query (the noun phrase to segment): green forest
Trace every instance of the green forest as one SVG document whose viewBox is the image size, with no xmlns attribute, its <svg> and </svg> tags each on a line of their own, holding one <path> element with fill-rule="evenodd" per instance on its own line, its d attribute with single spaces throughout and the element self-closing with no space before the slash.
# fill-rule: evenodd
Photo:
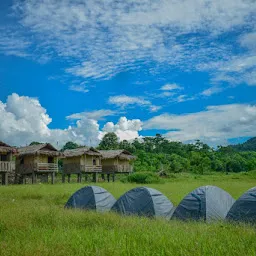
<svg viewBox="0 0 256 256">
<path fill-rule="evenodd" d="M 159 134 L 153 137 L 145 137 L 141 139 L 136 139 L 132 142 L 124 141 L 119 142 L 115 133 L 107 133 L 103 138 L 97 149 L 103 149 L 107 150 L 112 149 L 123 149 L 127 150 L 135 155 L 136 159 L 134 162 L 134 172 L 155 172 L 163 175 L 167 175 L 172 173 L 189 172 L 197 174 L 206 174 L 212 172 L 221 172 L 225 173 L 234 172 L 245 172 L 253 170 L 256 170 L 256 138 L 253 138 L 242 144 L 227 146 L 220 146 L 215 149 L 198 140 L 191 144 L 186 144 L 178 142 L 169 141 Z M 62 150 L 80 147 L 80 145 L 69 141 L 62 149 Z"/>
</svg>

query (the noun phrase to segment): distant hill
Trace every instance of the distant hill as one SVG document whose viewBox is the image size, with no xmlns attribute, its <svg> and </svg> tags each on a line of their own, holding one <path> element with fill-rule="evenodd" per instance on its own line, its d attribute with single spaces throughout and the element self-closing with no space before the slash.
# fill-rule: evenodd
<svg viewBox="0 0 256 256">
<path fill-rule="evenodd" d="M 230 145 L 230 147 L 231 147 L 237 151 L 256 151 L 256 137 L 254 137 L 245 142 L 241 144 L 234 145 Z"/>
</svg>

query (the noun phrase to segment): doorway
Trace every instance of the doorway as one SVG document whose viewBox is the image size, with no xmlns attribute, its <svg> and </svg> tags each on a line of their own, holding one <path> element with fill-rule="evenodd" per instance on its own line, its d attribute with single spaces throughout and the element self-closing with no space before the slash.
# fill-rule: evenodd
<svg viewBox="0 0 256 256">
<path fill-rule="evenodd" d="M 48 163 L 54 163 L 54 157 L 48 157 Z"/>
</svg>

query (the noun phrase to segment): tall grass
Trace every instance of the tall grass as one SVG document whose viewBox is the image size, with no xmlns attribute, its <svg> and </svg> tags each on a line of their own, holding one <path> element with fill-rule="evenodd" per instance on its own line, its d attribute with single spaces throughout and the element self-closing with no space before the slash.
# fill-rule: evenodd
<svg viewBox="0 0 256 256">
<path fill-rule="evenodd" d="M 75 184 L 37 185 L 28 185 L 0 187 L 0 255 L 126 255 L 256 255 L 256 245 L 255 241 L 256 233 L 255 227 L 246 225 L 234 225 L 222 222 L 207 224 L 203 223 L 156 220 L 136 217 L 124 217 L 111 213 L 101 214 L 89 211 L 69 210 L 64 210 L 63 207 L 70 195 L 85 184 Z M 248 189 L 256 185 L 254 176 L 248 175 L 224 175 L 194 176 L 183 174 L 173 178 L 164 184 L 150 184 L 150 186 L 163 192 L 176 206 L 186 194 L 198 186 L 210 184 L 218 186 L 228 191 L 236 198 Z M 139 185 L 133 184 L 111 183 L 100 183 L 99 185 L 110 191 L 116 198 L 130 189 Z"/>
</svg>

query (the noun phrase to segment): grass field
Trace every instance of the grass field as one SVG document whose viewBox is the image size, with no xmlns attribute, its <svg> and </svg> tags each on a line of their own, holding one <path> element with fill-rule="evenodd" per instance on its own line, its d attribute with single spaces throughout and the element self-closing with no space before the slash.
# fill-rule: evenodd
<svg viewBox="0 0 256 256">
<path fill-rule="evenodd" d="M 57 184 L 53 185 L 43 184 L 0 187 L 0 255 L 127 255 L 238 255 L 256 255 L 256 227 L 245 225 L 234 225 L 221 222 L 211 224 L 191 222 L 184 223 L 176 221 L 155 220 L 135 217 L 124 217 L 111 213 L 101 214 L 93 212 L 86 212 L 63 209 L 64 204 L 72 193 L 86 184 Z M 188 192 L 201 185 L 216 185 L 228 191 L 236 199 L 249 188 L 256 186 L 256 177 L 255 172 L 246 174 L 218 175 L 212 175 L 198 176 L 185 174 L 175 176 L 169 181 L 164 184 L 153 184 L 148 186 L 157 189 L 164 193 L 176 206 Z M 140 185 L 116 183 L 97 183 L 110 191 L 116 198 L 130 189 Z"/>
</svg>

